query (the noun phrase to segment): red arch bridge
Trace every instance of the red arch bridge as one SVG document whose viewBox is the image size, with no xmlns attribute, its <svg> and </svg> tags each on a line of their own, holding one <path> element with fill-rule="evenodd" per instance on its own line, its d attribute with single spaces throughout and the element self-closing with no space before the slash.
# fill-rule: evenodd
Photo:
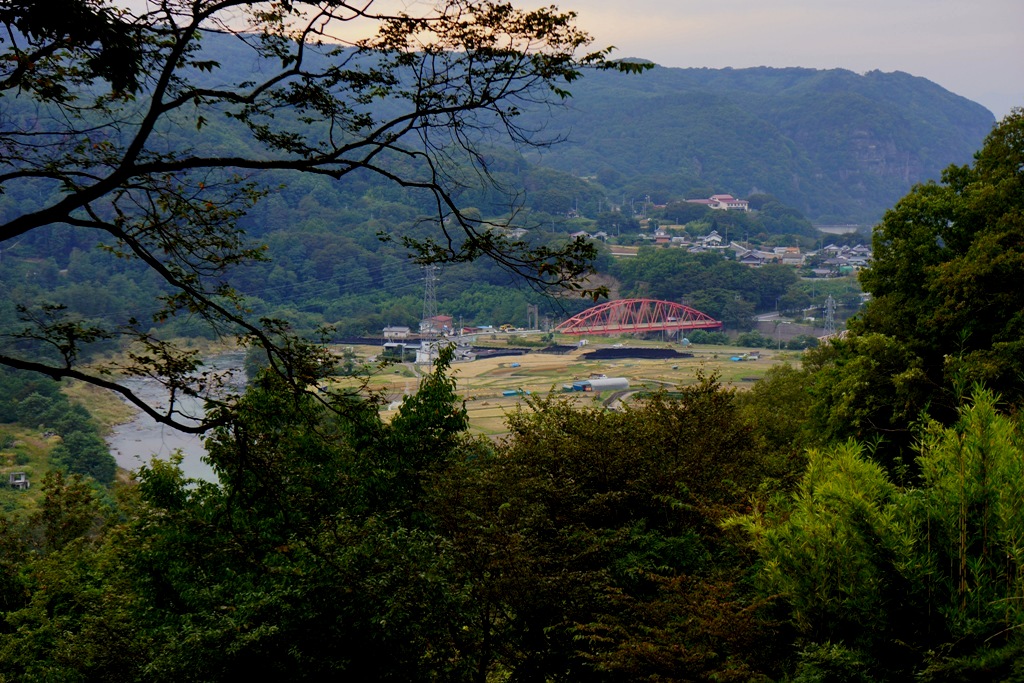
<svg viewBox="0 0 1024 683">
<path fill-rule="evenodd" d="M 623 299 L 603 303 L 585 310 L 555 327 L 556 332 L 573 335 L 610 335 L 628 333 L 640 333 L 664 331 L 681 331 L 699 329 L 720 329 L 723 323 L 702 312 L 679 303 L 650 299 Z"/>
</svg>

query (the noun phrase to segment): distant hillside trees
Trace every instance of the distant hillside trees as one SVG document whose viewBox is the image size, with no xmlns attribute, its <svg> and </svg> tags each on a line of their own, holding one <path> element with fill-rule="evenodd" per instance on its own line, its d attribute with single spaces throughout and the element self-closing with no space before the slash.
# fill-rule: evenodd
<svg viewBox="0 0 1024 683">
<path fill-rule="evenodd" d="M 669 203 L 660 213 L 663 218 L 674 223 L 681 224 L 685 224 L 694 221 L 704 219 L 710 210 L 707 206 L 701 204 L 689 203 L 685 201 L 676 200 Z"/>
<path fill-rule="evenodd" d="M 739 197 L 768 193 L 816 222 L 872 224 L 916 183 L 938 178 L 945 166 L 968 162 L 995 121 L 985 108 L 910 74 L 791 68 L 707 69 L 673 69 L 656 67 L 633 82 L 607 73 L 587 77 L 575 91 L 571 108 L 548 123 L 551 134 L 566 134 L 568 141 L 544 154 L 544 164 L 579 175 L 596 175 L 612 196 L 651 197 L 657 204 L 727 192 Z"/>
<path fill-rule="evenodd" d="M 620 280 L 623 296 L 642 296 L 685 303 L 726 323 L 729 328 L 743 331 L 751 329 L 754 312 L 774 309 L 777 298 L 784 296 L 791 290 L 797 291 L 798 276 L 792 267 L 774 264 L 753 269 L 713 252 L 693 253 L 680 249 L 641 247 L 636 257 L 613 260 L 609 265 L 609 272 Z"/>
<path fill-rule="evenodd" d="M 51 453 L 51 465 L 68 473 L 85 475 L 107 485 L 113 481 L 116 470 L 116 463 L 99 432 L 99 426 L 83 406 L 71 403 L 59 389 L 58 383 L 29 372 L 0 368 L 0 423 L 18 423 L 29 429 L 37 429 L 61 437 Z"/>
</svg>

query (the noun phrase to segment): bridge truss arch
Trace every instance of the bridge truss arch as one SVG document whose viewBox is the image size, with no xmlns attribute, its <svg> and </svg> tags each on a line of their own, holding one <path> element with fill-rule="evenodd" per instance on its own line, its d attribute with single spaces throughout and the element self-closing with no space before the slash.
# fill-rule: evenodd
<svg viewBox="0 0 1024 683">
<path fill-rule="evenodd" d="M 588 309 L 559 324 L 554 330 L 559 333 L 573 335 L 609 335 L 666 331 L 681 331 L 699 329 L 721 329 L 723 323 L 702 312 L 679 303 L 652 299 L 622 299 L 603 303 Z"/>
</svg>

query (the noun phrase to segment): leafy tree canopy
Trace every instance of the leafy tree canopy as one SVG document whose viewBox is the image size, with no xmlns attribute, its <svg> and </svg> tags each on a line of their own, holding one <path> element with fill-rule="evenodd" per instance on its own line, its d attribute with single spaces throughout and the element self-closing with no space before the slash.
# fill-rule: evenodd
<svg viewBox="0 0 1024 683">
<path fill-rule="evenodd" d="M 1024 110 L 1016 109 L 995 127 L 971 166 L 952 166 L 944 172 L 942 182 L 919 186 L 887 213 L 874 237 L 874 261 L 861 277 L 863 288 L 875 297 L 854 329 L 881 333 L 894 337 L 922 357 L 930 376 L 935 382 L 980 381 L 1001 391 L 1007 399 L 1017 400 L 1023 393 L 1024 293 L 1017 284 L 1024 273 L 1024 190 Z"/>
<path fill-rule="evenodd" d="M 175 316 L 191 317 L 218 332 L 231 333 L 269 350 L 271 368 L 293 377 L 305 348 L 288 340 L 288 328 L 271 320 L 252 320 L 229 278 L 236 265 L 266 258 L 263 249 L 239 231 L 241 216 L 270 191 L 266 184 L 301 173 L 337 181 L 376 176 L 425 198 L 433 231 L 392 237 L 424 261 L 465 261 L 487 256 L 538 286 L 578 288 L 595 250 L 587 242 L 535 245 L 506 239 L 497 227 L 462 212 L 458 190 L 488 176 L 478 148 L 495 134 L 522 144 L 537 142 L 515 119 L 523 106 L 568 96 L 567 87 L 588 67 L 640 70 L 638 65 L 609 63 L 606 51 L 584 52 L 590 38 L 574 25 L 574 15 L 551 8 L 521 10 L 501 1 L 437 2 L 394 13 L 371 2 L 356 6 L 343 2 L 161 1 L 136 10 L 99 0 L 68 0 L 42 14 L 39 3 L 15 2 L 3 4 L 6 56 L 0 69 L 0 93 L 12 107 L 0 127 L 4 155 L 0 191 L 26 197 L 25 207 L 0 221 L 0 240 L 13 241 L 55 224 L 93 235 L 114 256 L 140 262 L 167 287 L 152 312 L 120 322 L 69 315 L 63 302 L 17 302 L 21 324 L 10 333 L 24 344 L 4 350 L 0 362 L 60 377 L 77 377 L 118 391 L 159 421 L 192 431 L 205 429 L 180 418 L 177 392 L 206 394 L 216 377 L 194 378 L 198 359 L 163 339 L 159 324 Z M 115 369 L 126 374 L 160 376 L 169 387 L 167 407 L 158 411 L 101 374 Z M 95 373 L 82 368 L 79 361 L 92 345 L 118 339 L 134 344 L 129 363 Z"/>
<path fill-rule="evenodd" d="M 810 366 L 820 371 L 815 380 L 819 426 L 837 437 L 880 438 L 884 448 L 878 452 L 883 462 L 892 462 L 910 443 L 912 423 L 926 410 L 938 420 L 952 421 L 961 389 L 976 381 L 999 391 L 1005 400 L 1018 406 L 1024 394 L 1024 294 L 1018 284 L 1024 275 L 1024 145 L 1024 110 L 1016 109 L 993 129 L 971 166 L 952 166 L 944 172 L 942 182 L 919 185 L 887 213 L 874 233 L 874 261 L 861 275 L 862 287 L 873 295 L 862 314 L 848 323 L 853 336 L 809 355 Z"/>
<path fill-rule="evenodd" d="M 917 468 L 921 474 L 913 487 L 901 487 L 853 441 L 811 452 L 809 465 L 792 499 L 778 500 L 742 521 L 763 561 L 761 575 L 763 590 L 784 602 L 800 640 L 796 680 L 1015 680 L 1020 674 L 1021 657 L 1024 652 L 1021 563 L 1024 553 L 1024 515 L 1021 508 L 1022 438 L 1018 423 L 997 411 L 998 396 L 976 387 L 972 397 L 959 408 L 956 422 L 948 428 L 929 420 L 918 429 Z"/>
</svg>

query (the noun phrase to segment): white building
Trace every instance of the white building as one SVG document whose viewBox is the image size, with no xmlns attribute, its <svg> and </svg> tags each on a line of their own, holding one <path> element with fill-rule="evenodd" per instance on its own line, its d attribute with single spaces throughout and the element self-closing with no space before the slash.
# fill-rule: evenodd
<svg viewBox="0 0 1024 683">
<path fill-rule="evenodd" d="M 747 200 L 738 199 L 728 194 L 716 194 L 707 199 L 685 200 L 689 203 L 692 203 L 705 205 L 714 210 L 727 210 L 749 211 L 749 205 Z"/>
</svg>

